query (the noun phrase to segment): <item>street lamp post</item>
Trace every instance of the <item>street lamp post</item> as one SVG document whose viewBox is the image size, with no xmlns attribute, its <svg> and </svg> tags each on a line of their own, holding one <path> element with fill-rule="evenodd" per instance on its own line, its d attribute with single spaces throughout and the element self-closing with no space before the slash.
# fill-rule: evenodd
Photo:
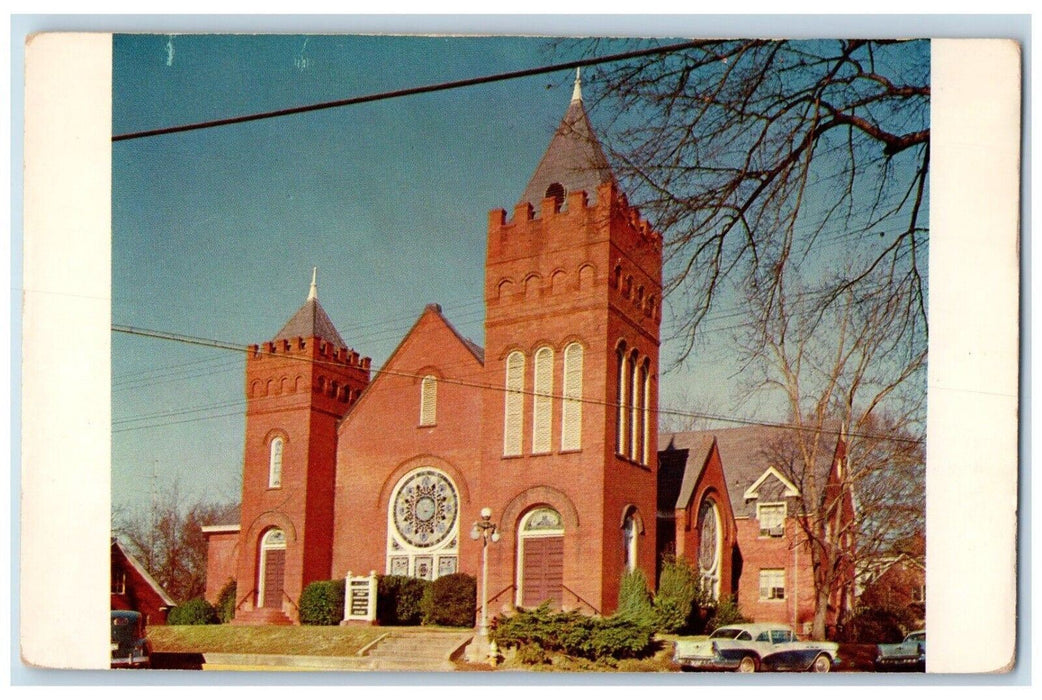
<svg viewBox="0 0 1042 700">
<path fill-rule="evenodd" d="M 488 562 L 487 547 L 490 541 L 494 543 L 499 541 L 500 537 L 496 524 L 491 522 L 492 508 L 484 507 L 480 513 L 481 519 L 473 524 L 470 534 L 472 540 L 482 539 L 482 570 L 481 593 L 481 611 L 475 657 L 480 657 L 480 653 L 488 651 L 488 655 L 491 660 L 488 636 L 488 617 L 487 613 L 488 603 Z"/>
</svg>

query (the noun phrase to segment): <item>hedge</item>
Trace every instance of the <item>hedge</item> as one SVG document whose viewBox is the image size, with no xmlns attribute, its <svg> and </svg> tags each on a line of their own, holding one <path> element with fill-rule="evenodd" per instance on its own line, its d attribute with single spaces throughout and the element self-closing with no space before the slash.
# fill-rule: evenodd
<svg viewBox="0 0 1042 700">
<path fill-rule="evenodd" d="M 494 621 L 491 636 L 501 648 L 515 647 L 519 650 L 518 661 L 545 664 L 548 653 L 557 652 L 590 660 L 631 658 L 646 655 L 650 650 L 652 639 L 652 628 L 617 615 L 609 618 L 588 617 L 578 612 L 552 612 L 547 603 L 536 609 L 520 612 L 508 618 L 499 618 Z M 536 649 L 542 650 L 543 654 L 532 653 Z"/>
<path fill-rule="evenodd" d="M 389 626 L 404 625 L 408 626 L 419 625 L 424 617 L 421 602 L 431 582 L 426 580 L 402 576 L 381 576 L 378 580 L 377 615 L 381 625 Z"/>
<path fill-rule="evenodd" d="M 196 625 L 217 624 L 219 620 L 214 606 L 202 598 L 195 598 L 171 610 L 166 621 L 171 625 Z"/>
<path fill-rule="evenodd" d="M 462 627 L 472 627 L 475 621 L 476 607 L 476 581 L 474 577 L 464 573 L 457 573 L 440 577 L 432 582 L 427 588 L 421 602 L 423 610 L 423 624 Z"/>
<path fill-rule="evenodd" d="M 216 606 L 216 612 L 219 622 L 226 624 L 231 622 L 234 617 L 236 600 L 237 587 L 235 580 L 229 580 L 220 592 Z"/>
<path fill-rule="evenodd" d="M 309 584 L 301 594 L 299 601 L 299 614 L 301 624 L 310 625 L 322 625 L 326 626 L 337 625 L 342 621 L 344 614 L 345 580 L 340 578 L 328 581 L 316 581 Z"/>
</svg>

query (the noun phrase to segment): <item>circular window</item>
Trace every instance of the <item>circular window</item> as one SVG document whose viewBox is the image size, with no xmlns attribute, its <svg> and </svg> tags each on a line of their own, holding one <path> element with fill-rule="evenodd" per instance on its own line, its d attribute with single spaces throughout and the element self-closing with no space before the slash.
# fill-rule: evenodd
<svg viewBox="0 0 1042 700">
<path fill-rule="evenodd" d="M 394 502 L 393 522 L 396 530 L 407 543 L 420 548 L 432 547 L 442 542 L 453 532 L 458 512 L 458 499 L 454 488 L 446 476 L 434 470 L 421 470 L 408 477 L 399 489 Z"/>
</svg>

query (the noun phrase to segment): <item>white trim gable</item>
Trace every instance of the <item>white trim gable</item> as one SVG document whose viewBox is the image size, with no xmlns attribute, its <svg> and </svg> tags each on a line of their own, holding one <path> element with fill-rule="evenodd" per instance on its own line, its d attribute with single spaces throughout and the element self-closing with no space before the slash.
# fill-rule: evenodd
<svg viewBox="0 0 1042 700">
<path fill-rule="evenodd" d="M 784 497 L 798 497 L 800 493 L 796 486 L 790 481 L 778 470 L 771 465 L 744 493 L 743 498 L 747 500 L 759 499 L 758 490 L 770 475 L 782 483 L 785 488 Z"/>
</svg>

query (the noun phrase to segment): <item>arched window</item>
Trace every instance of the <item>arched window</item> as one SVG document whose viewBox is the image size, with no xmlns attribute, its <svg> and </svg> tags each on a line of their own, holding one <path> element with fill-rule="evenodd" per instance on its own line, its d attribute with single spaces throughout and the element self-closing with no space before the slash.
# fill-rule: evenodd
<svg viewBox="0 0 1042 700">
<path fill-rule="evenodd" d="M 420 426 L 432 426 L 436 424 L 437 378 L 432 375 L 427 375 L 422 380 L 421 385 L 420 408 Z"/>
<path fill-rule="evenodd" d="M 617 358 L 617 391 L 616 395 L 617 411 L 616 431 L 617 437 L 616 451 L 619 456 L 626 456 L 628 449 L 628 442 L 629 424 L 628 389 L 630 385 L 625 344 L 621 342 L 616 352 Z"/>
<path fill-rule="evenodd" d="M 720 594 L 720 573 L 722 542 L 721 522 L 718 508 L 712 499 L 706 497 L 700 505 L 697 523 L 697 530 L 699 534 L 698 561 L 699 571 L 704 590 L 708 591 L 714 599 L 718 599 Z"/>
<path fill-rule="evenodd" d="M 583 374 L 583 346 L 576 342 L 568 345 L 564 351 L 564 380 L 562 410 L 561 451 L 581 449 L 582 414 Z"/>
<path fill-rule="evenodd" d="M 631 572 L 636 568 L 638 557 L 638 525 L 632 510 L 625 517 L 622 529 L 623 535 L 624 562 L 626 571 Z"/>
<path fill-rule="evenodd" d="M 642 368 L 642 391 L 643 395 L 642 428 L 643 437 L 642 444 L 641 463 L 645 465 L 649 464 L 650 447 L 649 446 L 650 441 L 648 437 L 651 433 L 651 412 L 650 408 L 651 404 L 651 395 L 650 360 L 646 358 Z"/>
<path fill-rule="evenodd" d="M 270 442 L 269 465 L 269 488 L 280 488 L 282 474 L 284 443 L 283 437 L 276 437 Z"/>
<path fill-rule="evenodd" d="M 544 196 L 546 198 L 554 198 L 554 211 L 560 211 L 560 210 L 565 198 L 565 187 L 560 183 L 554 181 L 547 189 Z"/>
<path fill-rule="evenodd" d="M 630 438 L 628 455 L 632 460 L 637 461 L 641 452 L 642 428 L 641 414 L 642 410 L 642 385 L 640 379 L 640 369 L 638 365 L 638 354 L 635 348 L 631 354 L 629 367 L 630 371 L 630 413 L 629 417 L 630 425 Z"/>
<path fill-rule="evenodd" d="M 551 451 L 551 435 L 553 380 L 553 350 L 549 347 L 543 347 L 535 352 L 534 369 L 533 425 L 532 432 L 532 453 L 537 454 L 544 454 Z"/>
<path fill-rule="evenodd" d="M 522 454 L 522 436 L 523 416 L 525 356 L 519 351 L 514 351 L 508 357 L 506 363 L 506 383 L 504 418 L 504 456 L 518 456 Z"/>
</svg>

